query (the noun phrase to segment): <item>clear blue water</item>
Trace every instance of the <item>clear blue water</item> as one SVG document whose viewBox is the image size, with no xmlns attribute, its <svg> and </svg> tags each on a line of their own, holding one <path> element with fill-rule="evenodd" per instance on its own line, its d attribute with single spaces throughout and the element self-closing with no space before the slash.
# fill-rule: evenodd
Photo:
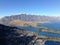
<svg viewBox="0 0 60 45">
<path fill-rule="evenodd" d="M 29 31 L 35 32 L 41 35 L 43 35 L 49 37 L 49 36 L 58 38 L 59 37 L 60 39 L 60 34 L 56 34 L 47 32 L 43 32 L 39 31 L 39 29 L 38 28 L 30 27 L 19 27 Z M 60 23 L 52 23 L 48 24 L 43 24 L 40 26 L 44 26 L 50 29 L 56 30 L 60 30 Z M 60 42 L 48 41 L 46 41 L 45 45 L 60 45 Z"/>
<path fill-rule="evenodd" d="M 46 27 L 47 27 L 47 28 L 55 30 L 59 30 L 60 32 L 60 22 L 54 22 L 56 23 L 44 24 L 40 25 Z M 46 41 L 45 45 L 60 45 L 60 42 L 48 41 Z M 47 34 L 46 35 L 50 34 L 49 35 L 50 36 L 51 35 L 55 37 L 55 36 L 60 37 L 60 34 L 51 34 L 52 33 L 49 34 L 50 33 Z"/>
<path fill-rule="evenodd" d="M 48 41 L 47 42 L 46 40 L 45 45 L 60 45 L 60 42 Z"/>
<path fill-rule="evenodd" d="M 55 23 L 57 22 L 53 23 L 45 24 L 41 24 L 41 26 L 47 27 L 47 28 L 56 30 L 60 30 L 60 22 Z"/>
<path fill-rule="evenodd" d="M 32 27 L 19 27 L 29 31 L 36 32 L 38 34 L 49 37 L 49 36 L 52 37 L 60 38 L 60 34 L 51 33 L 47 32 L 41 32 L 40 29 Z"/>
</svg>

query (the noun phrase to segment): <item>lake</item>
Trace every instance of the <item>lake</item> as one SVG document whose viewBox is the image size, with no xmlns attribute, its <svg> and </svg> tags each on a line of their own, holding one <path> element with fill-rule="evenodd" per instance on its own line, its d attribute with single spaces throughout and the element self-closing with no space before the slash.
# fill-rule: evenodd
<svg viewBox="0 0 60 45">
<path fill-rule="evenodd" d="M 60 22 L 55 22 L 53 23 L 41 24 L 41 26 L 47 27 L 47 28 L 55 30 L 60 30 Z"/>
<path fill-rule="evenodd" d="M 45 45 L 60 45 L 60 42 L 48 41 L 47 42 L 46 40 Z"/>
<path fill-rule="evenodd" d="M 30 27 L 20 27 L 23 28 L 29 31 L 35 32 L 41 35 L 47 36 L 47 37 L 49 36 L 54 37 L 58 37 L 56 38 L 60 37 L 60 34 L 56 34 L 45 32 L 40 32 L 38 28 Z M 48 41 L 47 42 L 46 40 L 45 45 L 60 45 L 60 42 Z"/>
<path fill-rule="evenodd" d="M 50 29 L 56 30 L 60 30 L 60 22 L 55 22 L 53 23 L 45 24 L 41 24 L 41 26 L 46 27 Z M 46 41 L 45 45 L 60 45 L 60 42 L 48 41 Z M 60 33 L 59 35 L 55 34 L 56 35 L 52 34 L 52 37 L 54 35 L 55 36 L 60 37 Z M 47 35 L 50 33 L 46 34 Z M 51 33 L 50 34 L 51 36 Z"/>
<path fill-rule="evenodd" d="M 57 34 L 48 32 L 44 32 L 40 31 L 40 29 L 33 27 L 19 27 L 21 28 L 32 32 L 36 32 L 38 34 L 49 37 L 49 36 L 52 37 L 60 38 L 60 34 Z"/>
<path fill-rule="evenodd" d="M 38 30 L 40 29 L 33 27 L 19 27 L 29 31 L 35 32 L 41 35 L 43 35 L 49 37 L 49 36 L 58 38 L 59 37 L 60 39 L 60 34 L 56 34 L 47 32 L 42 32 Z M 47 28 L 55 30 L 60 30 L 60 23 L 51 23 L 47 24 L 41 24 L 41 26 L 47 27 Z M 60 45 L 60 42 L 48 41 L 46 41 L 45 45 Z"/>
</svg>

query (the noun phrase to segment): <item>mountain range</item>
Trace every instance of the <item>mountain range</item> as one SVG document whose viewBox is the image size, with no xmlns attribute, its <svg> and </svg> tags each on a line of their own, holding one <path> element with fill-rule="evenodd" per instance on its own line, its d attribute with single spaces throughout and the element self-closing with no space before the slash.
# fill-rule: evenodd
<svg viewBox="0 0 60 45">
<path fill-rule="evenodd" d="M 18 14 L 20 15 L 16 15 L 6 16 L 0 19 L 0 23 L 5 24 L 6 24 L 14 20 L 20 20 L 28 22 L 33 22 L 44 23 L 57 22 L 58 21 L 59 22 L 60 21 L 60 17 L 58 17 L 46 16 L 35 15 L 23 14 Z"/>
</svg>

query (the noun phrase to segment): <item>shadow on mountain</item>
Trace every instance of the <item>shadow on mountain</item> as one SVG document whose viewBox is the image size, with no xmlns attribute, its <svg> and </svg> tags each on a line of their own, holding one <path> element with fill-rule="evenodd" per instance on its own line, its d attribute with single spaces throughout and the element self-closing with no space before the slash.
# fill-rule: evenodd
<svg viewBox="0 0 60 45">
<path fill-rule="evenodd" d="M 29 45 L 29 43 L 33 40 L 35 36 L 34 35 L 30 36 L 25 36 L 27 35 L 19 36 L 22 34 L 17 32 L 17 28 L 15 27 L 6 26 L 1 24 L 0 25 L 0 45 Z M 22 30 L 22 29 L 21 28 L 21 30 Z"/>
</svg>

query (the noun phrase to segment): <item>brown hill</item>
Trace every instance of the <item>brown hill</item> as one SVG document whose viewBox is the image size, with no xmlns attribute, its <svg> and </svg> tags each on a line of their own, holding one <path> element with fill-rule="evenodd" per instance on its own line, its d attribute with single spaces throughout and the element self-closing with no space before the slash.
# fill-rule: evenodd
<svg viewBox="0 0 60 45">
<path fill-rule="evenodd" d="M 28 22 L 20 20 L 14 20 L 9 23 L 10 25 L 21 26 L 36 26 L 38 24 L 34 22 Z"/>
</svg>

